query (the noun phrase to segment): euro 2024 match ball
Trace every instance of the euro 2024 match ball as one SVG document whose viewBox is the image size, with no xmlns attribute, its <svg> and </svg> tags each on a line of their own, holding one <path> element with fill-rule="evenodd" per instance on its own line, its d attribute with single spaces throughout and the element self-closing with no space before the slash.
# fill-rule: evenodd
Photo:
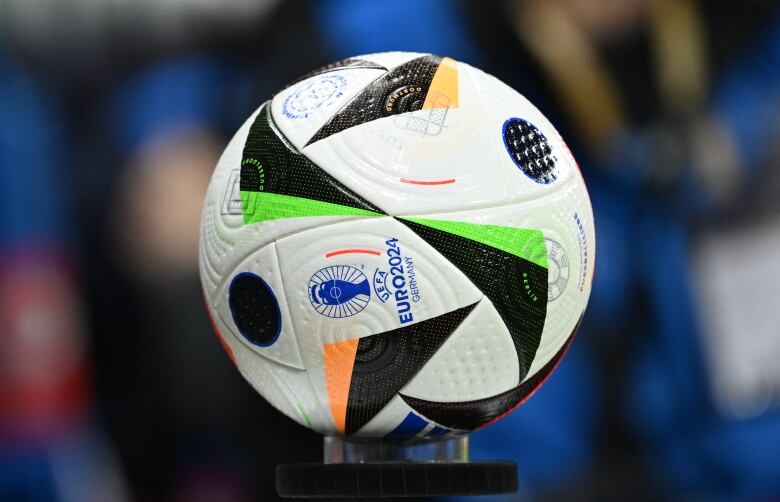
<svg viewBox="0 0 780 502">
<path fill-rule="evenodd" d="M 532 103 L 499 80 L 467 64 L 428 54 L 396 52 L 358 56 L 323 67 L 292 83 L 259 107 L 236 132 L 217 164 L 205 199 L 199 248 L 200 272 L 207 308 L 223 346 L 242 375 L 270 404 L 295 421 L 325 435 L 412 441 L 463 434 L 497 420 L 524 402 L 555 368 L 572 341 L 588 302 L 594 269 L 595 239 L 592 209 L 580 170 L 560 134 Z"/>
</svg>

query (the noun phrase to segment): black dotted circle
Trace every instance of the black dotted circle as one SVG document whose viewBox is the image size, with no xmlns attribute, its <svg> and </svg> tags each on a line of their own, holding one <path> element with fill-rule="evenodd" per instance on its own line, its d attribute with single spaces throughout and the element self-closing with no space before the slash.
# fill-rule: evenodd
<svg viewBox="0 0 780 502">
<path fill-rule="evenodd" d="M 256 345 L 264 346 L 272 345 L 278 338 L 281 328 L 281 316 L 278 302 L 269 285 L 260 277 L 251 273 L 239 273 L 231 282 L 228 295 L 228 303 L 234 321 L 240 332 L 247 340 Z"/>
<path fill-rule="evenodd" d="M 538 183 L 547 184 L 553 182 L 557 177 L 555 169 L 557 159 L 552 154 L 552 150 L 545 135 L 539 131 L 537 127 L 527 121 L 517 118 L 511 118 L 504 123 L 503 132 L 505 147 L 516 165 L 529 177 Z"/>
<path fill-rule="evenodd" d="M 353 372 L 358 373 L 371 373 L 382 369 L 392 363 L 395 358 L 399 348 L 399 343 L 397 337 L 377 336 L 370 336 L 362 339 L 358 347 L 356 354 Z"/>
</svg>

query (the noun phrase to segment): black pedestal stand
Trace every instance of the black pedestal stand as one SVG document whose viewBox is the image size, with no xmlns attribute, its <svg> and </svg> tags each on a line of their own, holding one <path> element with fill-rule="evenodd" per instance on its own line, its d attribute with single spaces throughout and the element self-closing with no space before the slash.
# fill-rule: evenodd
<svg viewBox="0 0 780 502">
<path fill-rule="evenodd" d="M 482 495 L 512 493 L 517 490 L 517 465 L 511 461 L 470 462 L 468 458 L 468 435 L 454 438 L 447 438 L 412 444 L 392 443 L 381 441 L 361 441 L 330 437 L 324 438 L 324 463 L 293 464 L 279 465 L 276 471 L 276 489 L 281 497 L 353 498 L 360 497 L 404 497 L 466 495 Z"/>
</svg>

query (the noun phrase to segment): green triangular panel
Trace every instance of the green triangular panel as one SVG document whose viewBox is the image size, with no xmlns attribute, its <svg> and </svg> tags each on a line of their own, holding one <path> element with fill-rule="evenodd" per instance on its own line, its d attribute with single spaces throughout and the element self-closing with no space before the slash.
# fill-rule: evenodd
<svg viewBox="0 0 780 502">
<path fill-rule="evenodd" d="M 481 224 L 457 221 L 416 218 L 400 218 L 479 242 L 506 252 L 548 269 L 546 248 L 543 234 L 540 230 L 519 228 L 487 224 Z"/>
<path fill-rule="evenodd" d="M 546 318 L 548 291 L 548 269 L 538 263 L 540 259 L 534 261 L 518 256 L 517 246 L 508 244 L 498 245 L 500 232 L 481 232 L 479 240 L 475 238 L 477 234 L 474 229 L 466 226 L 457 226 L 438 228 L 426 220 L 399 219 L 465 274 L 474 285 L 490 300 L 509 331 L 517 353 L 521 381 L 529 369 L 539 345 Z M 508 246 L 515 252 L 503 249 Z"/>
<path fill-rule="evenodd" d="M 290 218 L 312 216 L 359 216 L 363 217 L 382 216 L 377 213 L 352 207 L 309 199 L 286 195 L 263 192 L 241 191 L 242 210 L 244 215 L 244 223 L 248 224 L 283 218 Z"/>
<path fill-rule="evenodd" d="M 311 216 L 348 215 L 353 216 L 384 216 L 381 210 L 351 190 L 318 166 L 289 143 L 274 123 L 270 113 L 270 107 L 267 102 L 260 111 L 251 127 L 244 147 L 240 170 L 240 192 L 245 223 L 254 223 L 281 218 Z"/>
</svg>

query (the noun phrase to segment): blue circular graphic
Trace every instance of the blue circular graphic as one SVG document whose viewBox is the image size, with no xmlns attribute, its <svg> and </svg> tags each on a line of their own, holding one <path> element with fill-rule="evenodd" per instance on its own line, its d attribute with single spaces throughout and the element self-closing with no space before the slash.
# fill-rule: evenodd
<svg viewBox="0 0 780 502">
<path fill-rule="evenodd" d="M 243 337 L 252 344 L 262 347 L 273 345 L 279 337 L 281 331 L 282 319 L 278 301 L 271 288 L 262 278 L 255 274 L 248 272 L 238 273 L 232 280 L 228 292 L 228 303 L 234 323 Z"/>
<path fill-rule="evenodd" d="M 327 266 L 319 270 L 311 277 L 308 286 L 308 295 L 312 305 L 319 314 L 332 318 L 343 318 L 352 316 L 360 312 L 368 305 L 370 298 L 370 285 L 365 275 L 357 268 L 345 265 Z"/>
<path fill-rule="evenodd" d="M 330 106 L 343 95 L 343 90 L 346 86 L 347 82 L 345 78 L 339 75 L 325 75 L 318 78 L 314 79 L 286 98 L 282 105 L 282 111 L 286 117 L 293 119 L 307 118 L 313 112 L 321 108 Z"/>
<path fill-rule="evenodd" d="M 557 172 L 556 167 L 557 159 L 552 153 L 552 149 L 545 135 L 534 124 L 519 118 L 510 118 L 504 122 L 502 132 L 505 148 L 515 164 L 525 175 L 537 183 L 546 184 L 554 182 L 557 178 Z"/>
</svg>

